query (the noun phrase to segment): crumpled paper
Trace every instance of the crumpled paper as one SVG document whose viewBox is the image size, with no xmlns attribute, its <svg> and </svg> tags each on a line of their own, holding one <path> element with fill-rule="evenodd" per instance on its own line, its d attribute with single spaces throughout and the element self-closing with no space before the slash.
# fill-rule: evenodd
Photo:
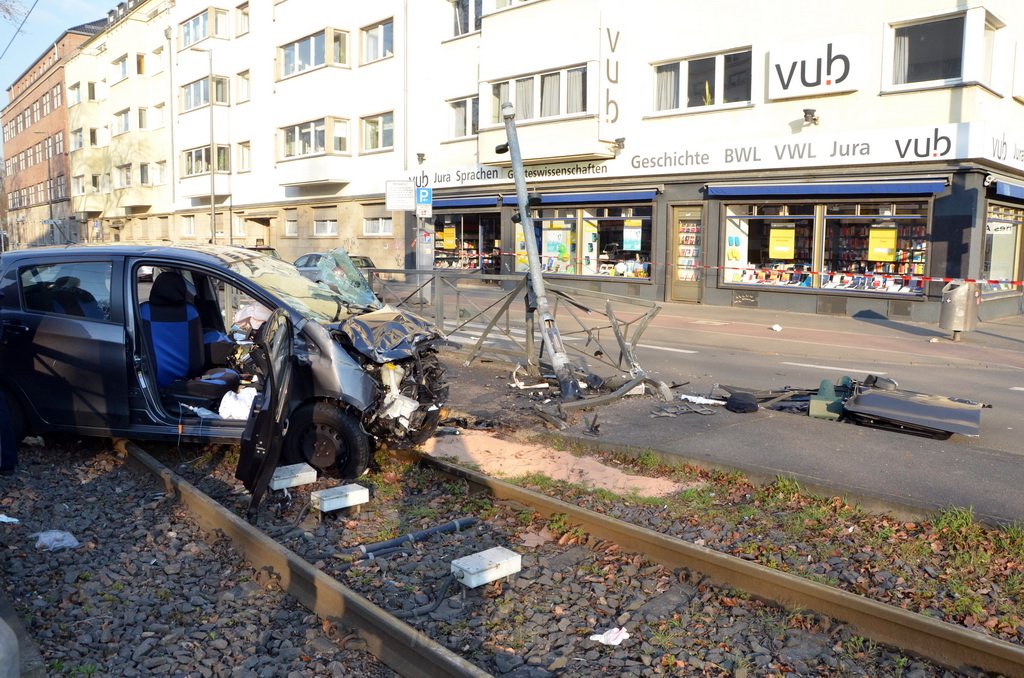
<svg viewBox="0 0 1024 678">
<path fill-rule="evenodd" d="M 608 630 L 601 634 L 590 635 L 590 640 L 596 641 L 606 645 L 617 646 L 631 636 L 625 628 L 616 627 Z"/>
</svg>

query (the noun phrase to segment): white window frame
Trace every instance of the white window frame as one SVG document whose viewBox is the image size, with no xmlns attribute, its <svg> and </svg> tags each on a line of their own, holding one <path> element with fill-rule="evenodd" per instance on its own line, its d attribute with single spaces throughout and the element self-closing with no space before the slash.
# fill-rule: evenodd
<svg viewBox="0 0 1024 678">
<path fill-rule="evenodd" d="M 238 143 L 237 148 L 237 159 L 236 164 L 237 168 L 236 172 L 246 172 L 251 171 L 251 143 L 248 141 L 243 141 Z"/>
<path fill-rule="evenodd" d="M 183 178 L 208 174 L 210 170 L 210 147 L 209 144 L 183 151 L 181 170 Z M 223 145 L 216 145 L 215 152 L 217 164 L 216 172 L 230 172 L 230 147 Z"/>
<path fill-rule="evenodd" d="M 70 132 L 70 150 L 73 152 L 83 148 L 84 140 L 84 132 L 82 128 L 78 128 Z"/>
<path fill-rule="evenodd" d="M 457 37 L 480 31 L 484 0 L 451 0 L 453 15 L 453 36 Z"/>
<path fill-rule="evenodd" d="M 236 36 L 244 35 L 250 31 L 250 22 L 249 3 L 247 2 L 237 6 L 235 11 L 236 15 Z"/>
<path fill-rule="evenodd" d="M 517 120 L 551 119 L 570 118 L 588 115 L 591 108 L 590 68 L 586 65 L 577 64 L 562 69 L 547 71 L 500 81 L 491 82 L 491 125 L 504 124 L 500 109 L 505 100 L 511 101 L 515 107 Z M 557 113 L 546 113 L 542 105 L 545 84 L 549 77 L 558 77 Z M 580 92 L 569 93 L 570 88 L 573 82 L 579 82 Z M 578 77 L 570 77 L 570 73 L 583 73 Z M 582 109 L 568 112 L 570 107 Z"/>
<path fill-rule="evenodd" d="M 338 226 L 337 217 L 332 218 L 320 219 L 314 219 L 313 224 L 313 237 L 336 237 L 338 234 Z"/>
<path fill-rule="evenodd" d="M 114 176 L 115 182 L 115 188 L 122 189 L 132 187 L 132 171 L 133 167 L 131 163 L 126 164 L 118 165 L 115 169 L 116 171 Z"/>
<path fill-rule="evenodd" d="M 153 185 L 150 171 L 151 163 L 139 163 L 139 184 L 142 186 L 149 186 Z"/>
<path fill-rule="evenodd" d="M 79 82 L 68 86 L 68 99 L 69 107 L 81 103 L 81 87 Z M 47 115 L 49 114 L 49 97 L 47 96 L 44 100 L 44 108 Z"/>
<path fill-rule="evenodd" d="M 72 195 L 78 196 L 85 194 L 85 188 L 84 175 L 76 175 L 72 177 Z"/>
<path fill-rule="evenodd" d="M 181 23 L 180 27 L 181 43 L 183 48 L 187 48 L 209 37 L 209 10 L 205 10 Z"/>
<path fill-rule="evenodd" d="M 140 130 L 144 130 L 149 129 L 148 124 L 148 108 L 143 106 L 139 106 L 136 111 L 137 128 Z"/>
<path fill-rule="evenodd" d="M 326 63 L 326 36 L 324 31 L 320 31 L 279 47 L 278 53 L 281 70 L 280 75 L 281 80 L 322 66 Z"/>
<path fill-rule="evenodd" d="M 748 46 L 714 53 L 690 56 L 685 58 L 654 64 L 654 90 L 652 100 L 652 107 L 656 113 L 677 113 L 735 108 L 749 106 L 754 93 L 754 79 L 753 52 Z M 751 65 L 748 75 L 748 96 L 744 99 L 725 102 L 726 82 L 728 78 L 726 59 L 730 56 L 747 54 Z M 714 59 L 714 88 L 706 87 L 705 97 L 710 97 L 710 101 L 706 98 L 698 105 L 689 105 L 689 71 L 690 63 Z M 662 73 L 673 73 L 675 90 L 671 93 L 660 93 L 658 88 L 662 86 Z"/>
<path fill-rule="evenodd" d="M 477 136 L 479 129 L 479 96 L 454 100 L 449 102 L 452 113 L 452 127 L 451 134 L 452 138 L 465 138 Z"/>
<path fill-rule="evenodd" d="M 393 150 L 394 146 L 394 112 L 386 112 L 375 115 L 363 117 L 360 121 L 361 137 L 361 150 L 365 153 L 372 153 Z M 386 137 L 390 134 L 390 140 Z"/>
<path fill-rule="evenodd" d="M 393 221 L 391 217 L 363 217 L 363 235 L 371 237 L 389 237 L 393 235 Z"/>
<path fill-rule="evenodd" d="M 182 111 L 187 112 L 206 106 L 210 103 L 210 77 L 205 77 L 182 86 Z M 226 77 L 213 75 L 213 100 L 215 104 L 222 105 L 228 104 L 228 95 L 229 83 Z"/>
<path fill-rule="evenodd" d="M 326 136 L 326 118 L 318 119 L 284 127 L 279 130 L 281 141 L 281 158 L 286 159 L 291 159 L 323 154 L 325 150 Z"/>
<path fill-rule="evenodd" d="M 117 135 L 126 133 L 130 131 L 130 109 L 126 108 L 113 114 L 113 134 Z"/>
<path fill-rule="evenodd" d="M 284 237 L 298 237 L 299 233 L 298 228 L 298 221 L 297 210 L 293 209 L 286 209 L 284 212 Z"/>
<path fill-rule="evenodd" d="M 349 139 L 350 137 L 349 120 L 340 118 L 332 118 L 330 122 L 332 144 L 331 149 L 332 153 L 342 155 L 350 155 L 350 144 Z"/>
<path fill-rule="evenodd" d="M 119 82 L 128 78 L 128 58 L 126 53 L 113 62 L 114 74 L 113 83 Z"/>
<path fill-rule="evenodd" d="M 196 233 L 196 219 L 195 215 L 182 215 L 182 235 L 186 237 L 195 237 Z"/>
<path fill-rule="evenodd" d="M 250 100 L 251 96 L 251 79 L 250 72 L 248 69 L 238 73 L 236 77 L 236 102 L 239 103 Z"/>
<path fill-rule="evenodd" d="M 394 56 L 394 22 L 392 17 L 361 29 L 362 49 L 362 63 L 367 64 Z"/>
</svg>

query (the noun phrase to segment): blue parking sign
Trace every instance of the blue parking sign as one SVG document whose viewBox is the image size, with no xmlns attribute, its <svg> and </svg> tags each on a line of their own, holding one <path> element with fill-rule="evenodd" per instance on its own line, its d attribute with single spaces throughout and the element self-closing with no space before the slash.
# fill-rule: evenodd
<svg viewBox="0 0 1024 678">
<path fill-rule="evenodd" d="M 416 205 L 432 205 L 432 188 L 416 188 Z"/>
</svg>

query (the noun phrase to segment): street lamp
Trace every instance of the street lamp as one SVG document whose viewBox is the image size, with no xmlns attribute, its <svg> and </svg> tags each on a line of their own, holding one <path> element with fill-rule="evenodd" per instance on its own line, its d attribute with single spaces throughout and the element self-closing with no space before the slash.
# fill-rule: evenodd
<svg viewBox="0 0 1024 678">
<path fill-rule="evenodd" d="M 213 50 L 193 47 L 191 51 L 204 52 L 208 55 L 208 95 L 209 117 L 209 162 L 210 184 L 210 224 L 211 234 L 210 243 L 214 244 L 216 239 L 215 220 L 215 186 L 216 150 L 214 136 L 214 108 L 215 92 L 213 66 Z"/>
</svg>

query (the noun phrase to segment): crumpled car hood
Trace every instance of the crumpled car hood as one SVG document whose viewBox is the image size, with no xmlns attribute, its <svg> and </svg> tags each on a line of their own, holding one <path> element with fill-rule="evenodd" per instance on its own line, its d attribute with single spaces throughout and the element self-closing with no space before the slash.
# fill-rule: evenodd
<svg viewBox="0 0 1024 678">
<path fill-rule="evenodd" d="M 420 343 L 443 337 L 441 331 L 432 323 L 410 312 L 402 311 L 390 306 L 385 306 L 380 309 L 348 318 L 339 325 L 339 330 L 345 334 L 357 351 L 380 364 L 411 357 Z"/>
</svg>

